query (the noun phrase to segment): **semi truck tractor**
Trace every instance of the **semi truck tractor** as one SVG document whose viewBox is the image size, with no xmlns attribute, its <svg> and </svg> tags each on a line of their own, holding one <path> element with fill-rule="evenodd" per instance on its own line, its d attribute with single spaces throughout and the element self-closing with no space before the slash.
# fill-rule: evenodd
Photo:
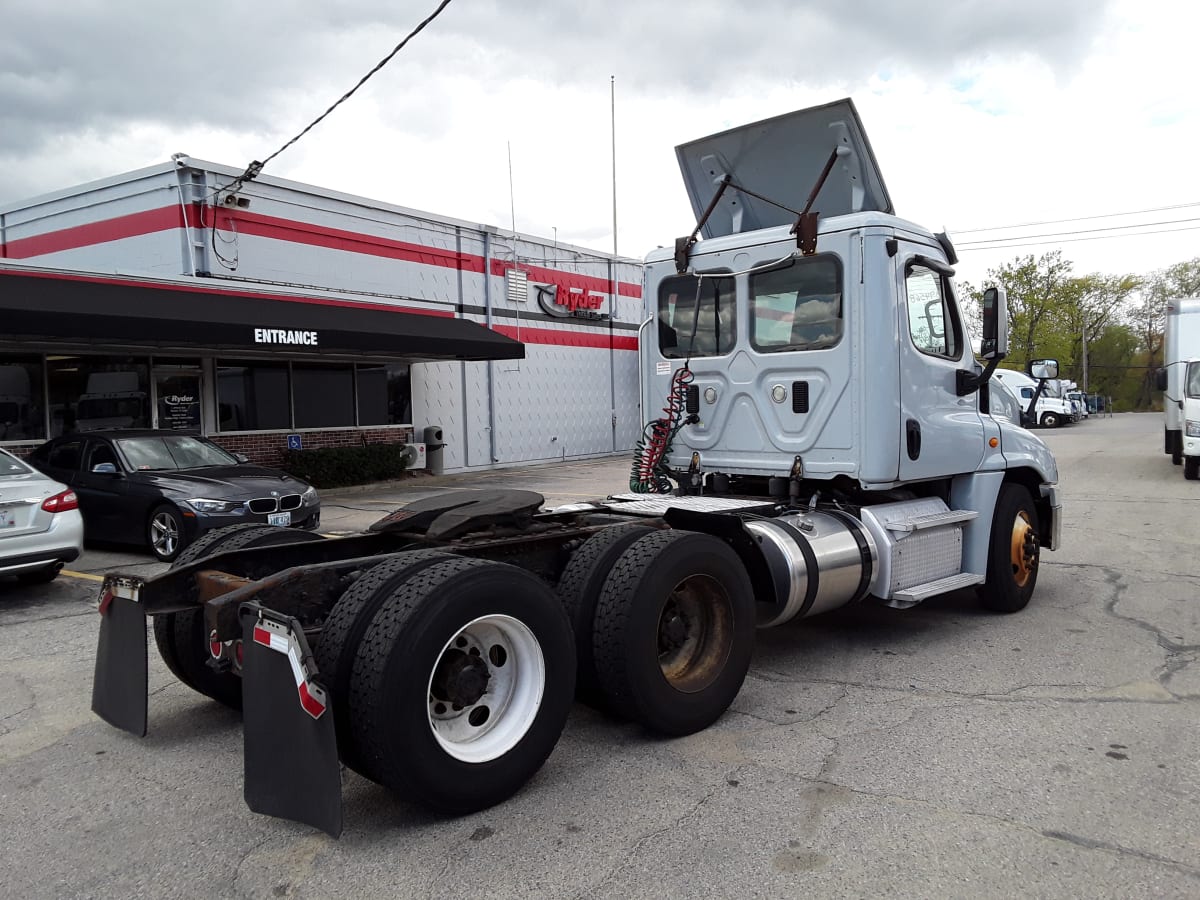
<svg viewBox="0 0 1200 900">
<path fill-rule="evenodd" d="M 634 453 L 628 491 L 551 509 L 532 491 L 460 491 L 428 497 L 396 510 L 360 534 L 331 538 L 262 526 L 238 526 L 201 537 L 160 576 L 111 573 L 104 580 L 92 708 L 105 720 L 138 736 L 147 733 L 147 616 L 164 663 L 185 685 L 243 712 L 245 797 L 251 809 L 340 833 L 343 765 L 418 803 L 455 814 L 486 808 L 519 790 L 551 754 L 576 698 L 669 737 L 700 732 L 727 711 L 747 673 L 756 632 L 848 605 L 874 603 L 905 609 L 950 592 L 973 593 L 987 610 L 1015 614 L 1034 594 L 1042 550 L 1057 548 L 1062 518 L 1054 457 L 1036 435 L 989 414 L 988 381 L 1007 350 L 1006 295 L 993 287 L 984 294 L 982 360 L 977 363 L 954 285 L 953 242 L 895 214 L 858 114 L 849 99 L 735 129 L 676 148 L 697 218 L 695 229 L 645 261 L 644 294 L 653 308 L 640 333 L 644 409 L 658 410 Z"/>
<path fill-rule="evenodd" d="M 1164 452 L 1170 455 L 1174 465 L 1184 464 L 1186 440 L 1194 449 L 1193 458 L 1200 454 L 1200 424 L 1197 419 L 1185 413 L 1189 359 L 1200 358 L 1200 297 L 1167 301 L 1164 331 L 1164 366 L 1157 372 L 1156 387 L 1163 392 L 1164 424 Z M 1190 476 L 1185 465 L 1185 476 L 1191 479 L 1197 478 L 1196 463 L 1192 462 Z"/>
</svg>

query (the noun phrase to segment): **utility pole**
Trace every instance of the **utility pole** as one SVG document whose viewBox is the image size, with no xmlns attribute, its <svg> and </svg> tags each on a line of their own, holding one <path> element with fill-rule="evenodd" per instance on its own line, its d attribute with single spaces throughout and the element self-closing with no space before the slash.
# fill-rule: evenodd
<svg viewBox="0 0 1200 900">
<path fill-rule="evenodd" d="M 1086 312 L 1083 318 L 1082 333 L 1082 390 L 1086 393 L 1089 388 L 1088 353 L 1087 343 L 1088 337 L 1087 333 Z"/>
</svg>

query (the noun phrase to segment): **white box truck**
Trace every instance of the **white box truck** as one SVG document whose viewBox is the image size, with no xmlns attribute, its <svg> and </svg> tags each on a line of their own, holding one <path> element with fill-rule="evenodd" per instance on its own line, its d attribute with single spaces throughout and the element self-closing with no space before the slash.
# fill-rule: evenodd
<svg viewBox="0 0 1200 900">
<path fill-rule="evenodd" d="M 1174 465 L 1181 465 L 1185 454 L 1185 430 L 1186 380 L 1189 370 L 1188 361 L 1200 357 L 1200 297 L 1167 301 L 1164 331 L 1164 364 L 1157 374 L 1157 388 L 1163 392 L 1164 420 L 1164 452 L 1170 455 Z M 1200 454 L 1200 446 L 1195 445 L 1200 436 L 1200 425 L 1191 429 L 1197 432 L 1191 440 L 1195 454 Z M 1199 420 L 1192 418 L 1193 426 Z"/>
</svg>

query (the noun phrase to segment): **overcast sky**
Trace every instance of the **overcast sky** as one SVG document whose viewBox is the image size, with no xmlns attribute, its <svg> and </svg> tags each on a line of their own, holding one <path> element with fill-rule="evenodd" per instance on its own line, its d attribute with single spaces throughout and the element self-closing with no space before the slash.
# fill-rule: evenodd
<svg viewBox="0 0 1200 900">
<path fill-rule="evenodd" d="M 1200 222 L 1200 109 L 1193 68 L 1200 9 L 1180 0 L 850 0 L 840 3 L 770 0 L 743 3 L 653 0 L 453 0 L 445 12 L 348 102 L 266 168 L 270 174 L 468 220 L 534 233 L 604 250 L 613 249 L 610 76 L 615 76 L 619 252 L 635 258 L 692 230 L 694 219 L 675 164 L 674 145 L 738 125 L 848 96 L 856 102 L 898 214 L 955 236 L 961 252 L 960 276 L 979 284 L 986 269 L 1019 255 L 1061 248 L 1078 272 L 1142 273 L 1196 256 Z M 304 0 L 157 5 L 143 0 L 0 1 L 0 204 L 167 160 L 175 152 L 240 167 L 277 149 L 351 86 L 437 5 L 437 0 Z M 997 250 L 972 249 L 968 242 L 1001 236 L 1042 242 Z M 1164 223 L 1115 238 L 1084 240 L 1136 223 Z M 1182 205 L 1175 209 L 1111 218 L 1113 214 Z M 1025 225 L 996 233 L 977 229 Z"/>
</svg>

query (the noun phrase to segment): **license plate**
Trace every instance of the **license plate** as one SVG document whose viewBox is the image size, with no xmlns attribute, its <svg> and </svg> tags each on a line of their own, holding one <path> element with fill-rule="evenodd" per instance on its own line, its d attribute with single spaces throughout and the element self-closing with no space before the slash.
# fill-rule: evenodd
<svg viewBox="0 0 1200 900">
<path fill-rule="evenodd" d="M 3 528 L 15 526 L 15 513 L 11 510 L 0 510 L 0 528 Z"/>
<path fill-rule="evenodd" d="M 268 514 L 267 519 L 268 525 L 287 526 L 291 524 L 291 515 L 289 511 Z"/>
</svg>

